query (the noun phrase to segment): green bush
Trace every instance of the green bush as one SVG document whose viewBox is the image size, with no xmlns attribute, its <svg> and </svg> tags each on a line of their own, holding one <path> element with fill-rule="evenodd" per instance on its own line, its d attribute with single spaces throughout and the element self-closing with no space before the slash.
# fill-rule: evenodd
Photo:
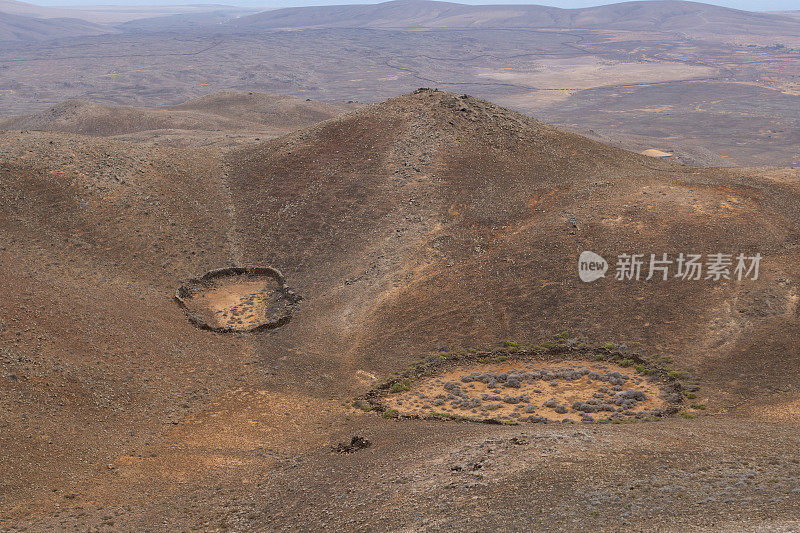
<svg viewBox="0 0 800 533">
<path fill-rule="evenodd" d="M 372 407 L 370 403 L 364 400 L 356 400 L 358 401 L 354 402 L 354 407 L 363 411 L 367 411 L 367 412 L 372 410 Z"/>
<path fill-rule="evenodd" d="M 398 393 L 407 391 L 411 390 L 407 383 L 401 382 L 394 382 L 390 388 L 390 392 L 393 393 Z"/>
</svg>

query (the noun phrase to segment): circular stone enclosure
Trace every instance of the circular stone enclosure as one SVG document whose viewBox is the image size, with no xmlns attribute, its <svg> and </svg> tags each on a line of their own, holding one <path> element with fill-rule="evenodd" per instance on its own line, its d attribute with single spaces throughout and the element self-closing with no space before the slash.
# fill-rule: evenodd
<svg viewBox="0 0 800 533">
<path fill-rule="evenodd" d="M 249 332 L 280 327 L 289 321 L 296 305 L 300 298 L 286 284 L 281 271 L 271 267 L 228 267 L 209 271 L 201 277 L 188 280 L 176 290 L 175 299 L 179 306 L 183 308 L 190 322 L 200 328 L 218 332 Z"/>
<path fill-rule="evenodd" d="M 496 423 L 611 422 L 635 419 L 657 419 L 677 412 L 683 400 L 682 385 L 666 374 L 638 365 L 634 368 L 630 360 L 587 359 L 583 353 L 565 353 L 551 359 L 521 356 L 479 357 L 437 365 L 433 371 L 395 379 L 369 394 L 366 399 L 372 407 L 388 418 L 434 418 Z"/>
</svg>

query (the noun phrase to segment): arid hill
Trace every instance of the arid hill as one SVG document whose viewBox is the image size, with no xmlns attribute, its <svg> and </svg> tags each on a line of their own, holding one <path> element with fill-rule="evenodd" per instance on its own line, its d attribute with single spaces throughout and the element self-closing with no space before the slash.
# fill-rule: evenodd
<svg viewBox="0 0 800 533">
<path fill-rule="evenodd" d="M 782 15 L 749 12 L 694 2 L 668 0 L 627 2 L 581 9 L 565 9 L 536 5 L 470 5 L 424 0 L 395 0 L 378 4 L 303 7 L 279 9 L 251 15 L 232 21 L 230 25 L 240 29 L 362 28 L 391 29 L 425 28 L 430 29 L 496 29 L 529 28 L 592 29 L 641 31 L 673 31 L 697 34 L 728 34 L 746 31 L 755 34 L 780 32 L 797 33 L 798 21 Z"/>
<path fill-rule="evenodd" d="M 692 168 L 674 165 L 603 145 L 476 99 L 424 90 L 230 155 L 230 186 L 244 232 L 241 241 L 249 261 L 279 263 L 290 278 L 307 277 L 313 288 L 339 280 L 338 300 L 366 327 L 357 333 L 358 341 L 377 364 L 396 365 L 387 355 L 387 345 L 410 355 L 418 346 L 491 344 L 493 340 L 545 331 L 578 330 L 594 336 L 608 336 L 676 354 L 687 367 L 704 359 L 708 348 L 763 353 L 752 361 L 765 361 L 781 351 L 759 346 L 787 338 L 783 319 L 796 320 L 796 288 L 786 285 L 800 234 L 791 219 L 796 208 L 794 183 L 773 178 L 795 172 L 790 170 L 760 177 L 753 171 Z M 575 276 L 577 254 L 586 249 L 613 256 L 638 250 L 715 252 L 716 248 L 770 255 L 774 278 L 753 284 L 620 283 L 581 284 Z M 756 336 L 752 316 L 729 307 L 734 300 L 746 306 L 773 296 L 787 305 L 775 324 L 759 323 Z M 732 371 L 727 362 L 712 370 L 725 373 Z"/>
<path fill-rule="evenodd" d="M 14 0 L 0 0 L 0 13 L 3 13 L 41 18 L 74 18 L 73 11 L 69 9 L 64 9 L 50 6 L 48 7 L 38 5 Z"/>
<path fill-rule="evenodd" d="M 247 121 L 280 129 L 298 129 L 331 118 L 345 111 L 354 110 L 360 104 L 350 103 L 331 104 L 283 95 L 248 92 L 225 91 L 193 99 L 171 108 L 176 111 L 194 111 L 224 117 L 232 120 Z"/>
<path fill-rule="evenodd" d="M 109 33 L 113 33 L 114 30 L 77 18 L 41 18 L 0 12 L 0 41 L 10 41 L 49 40 L 70 37 L 98 35 Z"/>
<path fill-rule="evenodd" d="M 220 6 L 206 5 L 206 9 L 202 9 L 203 5 L 188 6 L 188 12 L 171 14 L 162 16 L 153 16 L 141 17 L 118 25 L 117 28 L 127 33 L 172 32 L 191 32 L 195 30 L 213 28 L 241 17 L 263 11 L 258 9 L 219 5 Z M 173 8 L 179 9 L 178 5 Z"/>
<path fill-rule="evenodd" d="M 182 136 L 188 139 L 194 138 L 209 139 L 202 132 L 250 133 L 268 138 L 319 122 L 356 108 L 358 104 L 333 104 L 295 98 L 289 96 L 247 92 L 234 92 L 230 91 L 201 97 L 169 108 L 159 109 L 125 106 L 113 106 L 78 100 L 73 100 L 58 104 L 40 113 L 0 119 L 0 130 L 33 130 L 62 132 L 96 136 L 125 136 L 138 139 Z"/>
<path fill-rule="evenodd" d="M 470 96 L 421 89 L 276 138 L 222 153 L 215 149 L 178 149 L 62 133 L 0 133 L 0 417 L 0 525 L 47 529 L 419 530 L 458 529 L 510 531 L 560 527 L 566 530 L 681 529 L 745 530 L 764 525 L 787 530 L 797 526 L 800 403 L 798 284 L 800 277 L 800 172 L 796 169 L 700 169 L 611 148 Z M 698 384 L 681 417 L 619 424 L 552 423 L 513 426 L 437 420 L 395 419 L 352 408 L 354 399 L 434 352 L 434 359 L 472 348 L 549 343 L 557 335 L 564 341 L 609 343 Z M 253 334 L 217 333 L 196 328 L 172 298 L 181 282 L 222 266 L 274 266 L 302 299 L 285 325 Z M 613 265 L 605 278 L 586 284 L 578 278 L 578 256 L 589 249 L 614 262 L 620 254 L 741 253 L 763 255 L 758 280 L 615 280 Z"/>
</svg>

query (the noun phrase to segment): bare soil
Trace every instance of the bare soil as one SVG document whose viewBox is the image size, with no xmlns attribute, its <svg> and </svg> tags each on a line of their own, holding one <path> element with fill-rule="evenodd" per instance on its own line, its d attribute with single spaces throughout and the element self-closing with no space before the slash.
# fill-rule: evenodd
<svg viewBox="0 0 800 533">
<path fill-rule="evenodd" d="M 186 306 L 191 312 L 200 315 L 210 324 L 215 327 L 232 328 L 247 330 L 257 326 L 266 320 L 267 310 L 277 300 L 276 291 L 266 279 L 261 281 L 245 281 L 221 282 L 201 293 L 194 296 Z"/>
<path fill-rule="evenodd" d="M 175 295 L 175 300 L 185 311 L 190 321 L 199 327 L 220 332 L 235 332 L 252 331 L 282 326 L 290 319 L 295 305 L 301 298 L 285 284 L 282 274 L 274 268 L 251 268 L 232 267 L 212 270 L 199 278 L 190 279 L 178 288 Z"/>
<path fill-rule="evenodd" d="M 647 149 L 641 152 L 644 155 L 657 158 L 668 157 L 674 155 L 670 152 L 666 152 L 661 150 L 650 148 L 652 149 Z"/>
</svg>

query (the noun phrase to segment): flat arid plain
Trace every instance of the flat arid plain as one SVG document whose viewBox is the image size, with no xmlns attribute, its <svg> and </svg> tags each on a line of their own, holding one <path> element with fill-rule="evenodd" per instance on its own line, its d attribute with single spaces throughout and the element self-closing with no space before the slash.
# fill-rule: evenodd
<svg viewBox="0 0 800 533">
<path fill-rule="evenodd" d="M 797 531 L 800 527 L 800 18 L 797 13 L 756 13 L 682 1 L 631 2 L 578 10 L 533 6 L 477 6 L 413 0 L 378 4 L 268 10 L 220 6 L 53 8 L 0 0 L 0 51 L 0 531 L 687 531 Z M 694 277 L 688 257 L 703 258 Z M 639 256 L 641 273 L 624 267 Z"/>
</svg>

